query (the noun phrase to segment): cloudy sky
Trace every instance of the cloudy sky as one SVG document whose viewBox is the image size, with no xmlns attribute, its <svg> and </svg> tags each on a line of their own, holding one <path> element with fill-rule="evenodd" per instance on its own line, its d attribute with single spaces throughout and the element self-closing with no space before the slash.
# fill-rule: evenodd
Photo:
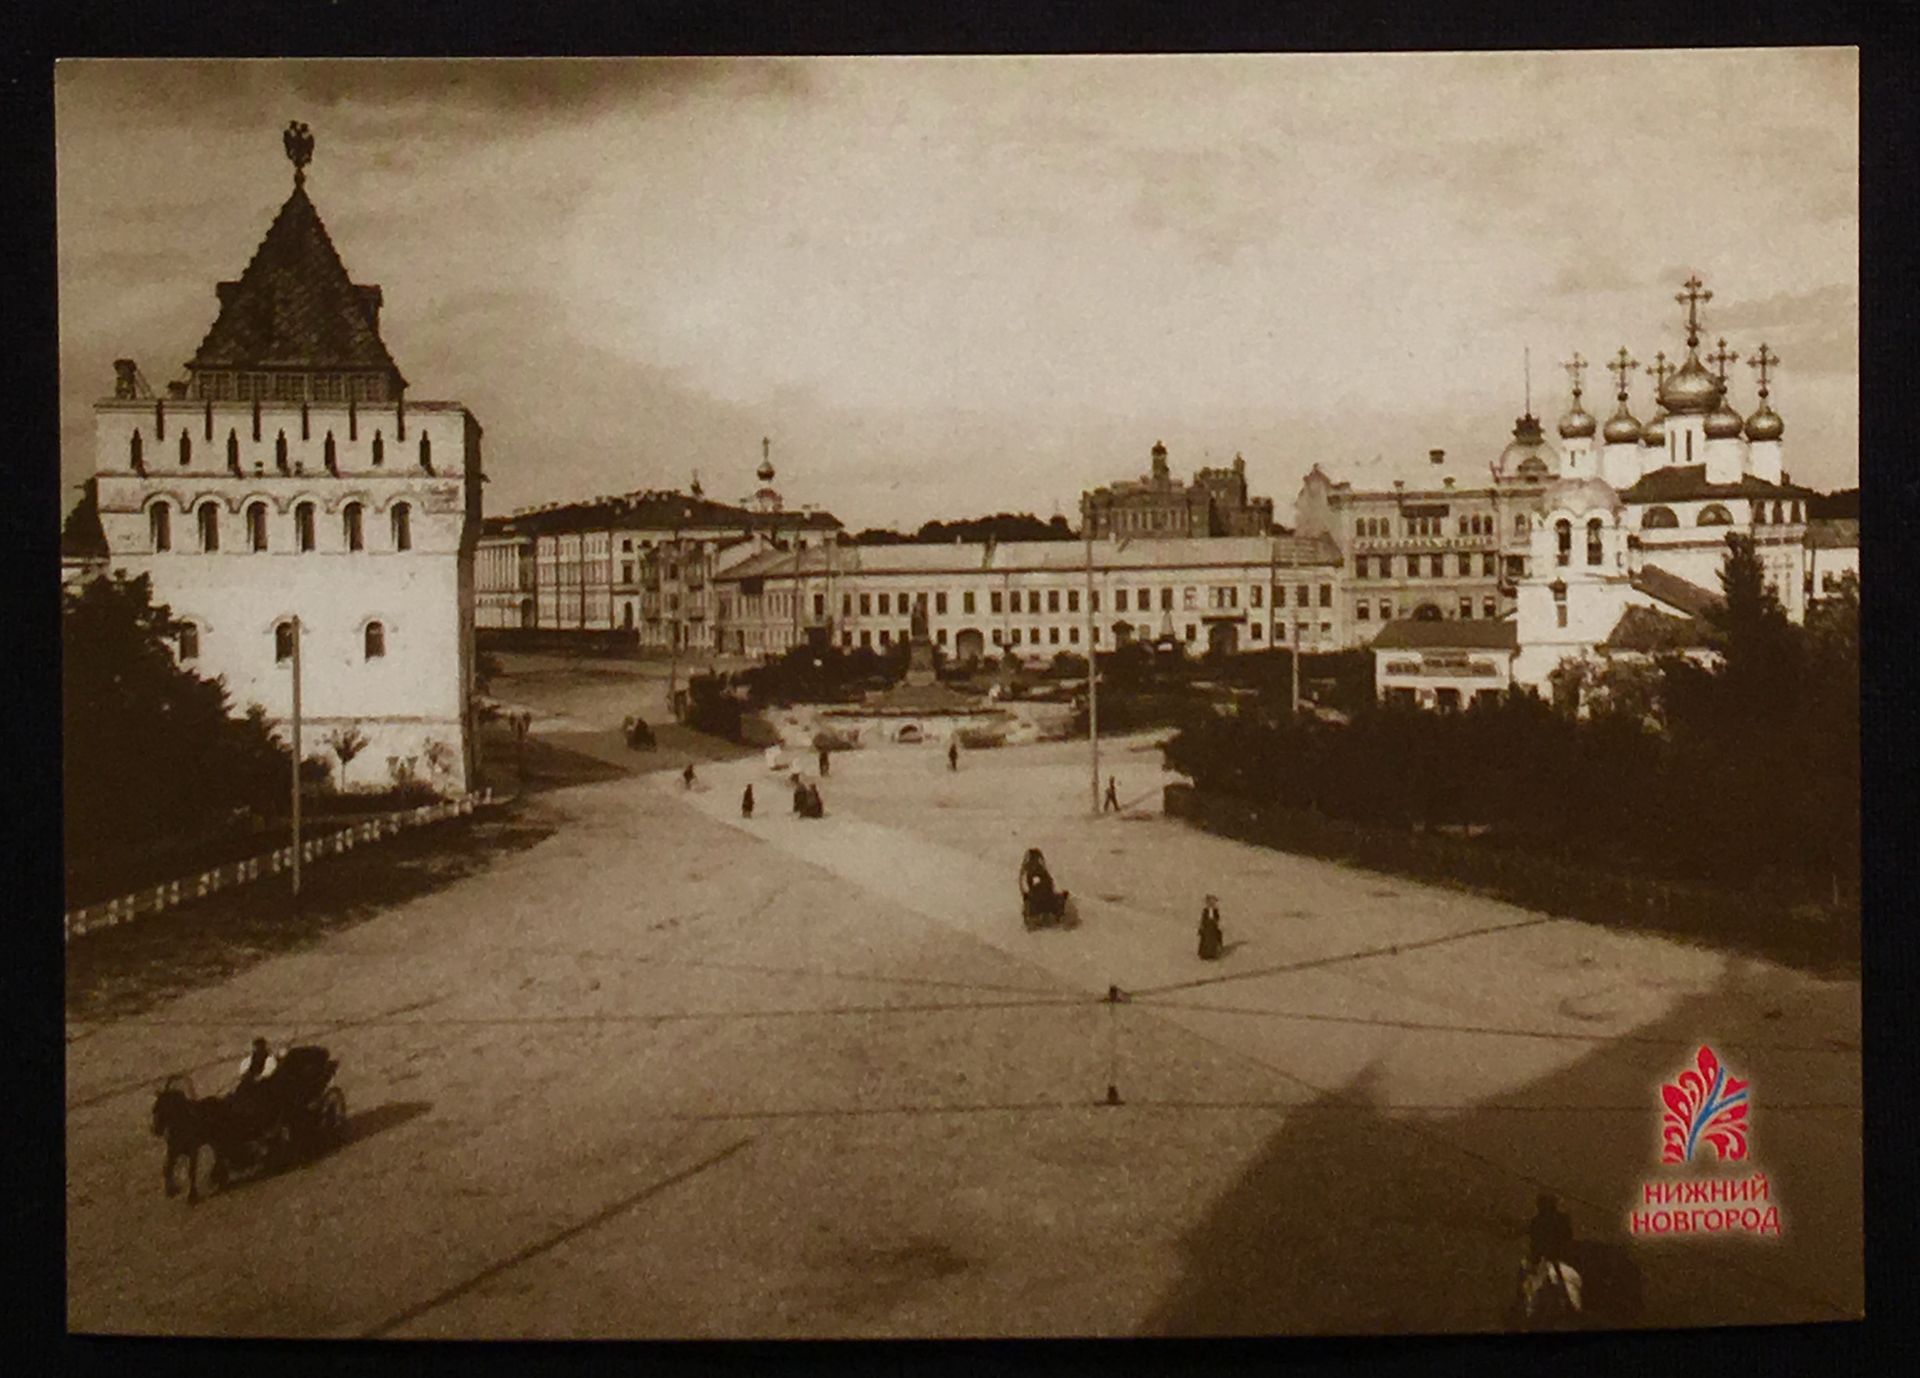
<svg viewBox="0 0 1920 1378">
<path fill-rule="evenodd" d="M 666 61 L 63 63 L 56 78 L 64 481 L 92 469 L 90 402 L 111 390 L 111 359 L 131 355 L 156 387 L 181 372 L 215 314 L 214 282 L 239 276 L 291 184 L 279 130 L 298 117 L 318 140 L 308 186 L 354 279 L 384 287 L 383 334 L 418 398 L 465 401 L 486 427 L 487 510 L 701 479 L 712 497 L 743 496 L 768 435 L 788 502 L 825 505 L 856 527 L 1010 508 L 1073 513 L 1082 488 L 1142 471 L 1158 438 L 1179 471 L 1245 454 L 1252 482 L 1288 515 L 1302 473 L 1445 448 L 1455 456 L 1495 456 L 1523 405 L 1523 352 L 1531 350 L 1534 410 L 1552 421 L 1566 405 L 1564 358 L 1685 351 L 1675 290 L 1694 271 L 1714 290 L 1706 328 L 1745 355 L 1764 339 L 1783 360 L 1774 389 L 1794 478 L 1824 488 L 1857 482 L 1857 57 L 1850 49 L 1659 53 Z M 1595 368 L 1588 409 L 1606 415 L 1613 384 Z M 1735 365 L 1735 405 L 1752 409 L 1753 377 Z M 1645 418 L 1652 383 L 1642 374 L 1632 405 Z"/>
</svg>

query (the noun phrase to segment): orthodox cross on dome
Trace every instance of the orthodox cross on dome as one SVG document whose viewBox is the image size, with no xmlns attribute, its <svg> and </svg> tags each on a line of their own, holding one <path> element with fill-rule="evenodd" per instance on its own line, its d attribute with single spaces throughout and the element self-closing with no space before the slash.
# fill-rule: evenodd
<svg viewBox="0 0 1920 1378">
<path fill-rule="evenodd" d="M 1779 357 L 1771 352 L 1768 346 L 1763 342 L 1757 352 L 1748 359 L 1749 365 L 1757 370 L 1759 375 L 1759 384 L 1758 395 L 1763 402 L 1769 395 L 1768 385 L 1770 377 L 1770 370 L 1780 362 Z"/>
<path fill-rule="evenodd" d="M 1689 277 L 1682 292 L 1676 295 L 1675 301 L 1688 307 L 1688 344 L 1690 349 L 1696 348 L 1699 340 L 1699 328 L 1698 309 L 1700 304 L 1711 301 L 1713 296 L 1711 290 L 1705 290 L 1697 274 Z"/>
<path fill-rule="evenodd" d="M 1631 372 L 1639 368 L 1639 361 L 1631 357 L 1628 350 L 1623 345 L 1618 351 L 1615 359 L 1607 364 L 1607 368 L 1615 375 L 1618 389 L 1617 396 L 1618 400 L 1624 403 L 1628 397 L 1628 378 Z"/>
<path fill-rule="evenodd" d="M 1708 360 L 1717 365 L 1716 374 L 1723 391 L 1726 385 L 1728 364 L 1739 361 L 1740 355 L 1727 349 L 1727 341 L 1722 337 L 1715 352 L 1707 356 Z"/>
<path fill-rule="evenodd" d="M 315 141 L 307 124 L 298 120 L 290 122 L 283 134 L 283 144 L 287 158 L 294 164 L 296 186 L 304 183 L 304 169 L 312 159 Z"/>
<path fill-rule="evenodd" d="M 1577 403 L 1582 394 L 1584 373 L 1589 363 L 1576 351 L 1570 360 L 1562 362 L 1561 366 L 1568 372 L 1572 383 L 1572 395 Z"/>
<path fill-rule="evenodd" d="M 1656 351 L 1656 363 L 1647 367 L 1646 371 L 1656 379 L 1656 396 L 1659 389 L 1663 389 L 1668 377 L 1676 371 L 1676 366 L 1667 363 L 1664 351 Z"/>
</svg>

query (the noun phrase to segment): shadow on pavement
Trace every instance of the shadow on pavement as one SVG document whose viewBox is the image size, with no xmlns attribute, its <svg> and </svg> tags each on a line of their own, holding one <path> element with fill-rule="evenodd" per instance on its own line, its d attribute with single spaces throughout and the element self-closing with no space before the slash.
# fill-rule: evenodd
<svg viewBox="0 0 1920 1378">
<path fill-rule="evenodd" d="M 1246 1170 L 1181 1242 L 1185 1270 L 1143 1321 L 1141 1334 L 1181 1336 L 1419 1333 L 1505 1329 L 1536 1191 L 1554 1191 L 1571 1213 L 1580 1254 L 1601 1294 L 1586 1323 L 1591 1327 L 1723 1325 L 1832 1320 L 1861 1314 L 1860 1187 L 1856 1120 L 1827 1116 L 1813 1125 L 1789 1108 L 1767 1109 L 1768 1085 L 1790 1102 L 1794 1092 L 1771 1069 L 1788 1070 L 1778 1053 L 1737 1050 L 1745 1029 L 1710 1029 L 1709 1000 L 1695 997 L 1636 1033 L 1633 1046 L 1612 1044 L 1500 1098 L 1509 1107 L 1590 1105 L 1598 1087 L 1645 1084 L 1646 1113 L 1481 1107 L 1433 1116 L 1384 1110 L 1379 1063 L 1371 1065 L 1350 1083 L 1292 1111 Z M 1658 1166 L 1658 1084 L 1682 1069 L 1700 1037 L 1725 1037 L 1727 1062 L 1756 1086 L 1751 1159 L 1724 1165 L 1711 1158 L 1689 1170 L 1698 1177 L 1768 1175 L 1790 1239 L 1631 1237 L 1627 1216 L 1641 1206 L 1640 1183 L 1681 1173 Z M 1712 1005 L 1724 1021 L 1730 995 L 1779 978 L 1763 970 L 1757 982 L 1730 975 Z M 1671 1053 L 1641 1039 L 1671 1037 Z M 1645 1310 L 1630 1304 L 1643 1278 Z M 1792 1079 L 1812 1084 L 1803 1061 Z"/>
<path fill-rule="evenodd" d="M 349 1114 L 341 1142 L 310 1157 L 303 1157 L 275 1166 L 245 1172 L 230 1179 L 220 1190 L 219 1195 L 228 1196 L 262 1184 L 319 1166 L 367 1139 L 417 1118 L 431 1110 L 433 1103 L 426 1101 L 388 1102 L 364 1111 Z"/>
</svg>

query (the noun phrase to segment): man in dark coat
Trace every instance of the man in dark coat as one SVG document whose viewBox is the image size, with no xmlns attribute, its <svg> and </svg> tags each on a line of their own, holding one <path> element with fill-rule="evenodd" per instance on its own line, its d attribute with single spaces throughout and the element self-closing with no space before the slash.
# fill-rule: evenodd
<svg viewBox="0 0 1920 1378">
<path fill-rule="evenodd" d="M 1204 900 L 1199 929 L 1199 956 L 1204 960 L 1217 960 L 1223 953 L 1223 932 L 1221 926 L 1217 897 L 1208 894 Z"/>
<path fill-rule="evenodd" d="M 752 784 L 748 783 L 744 790 L 741 803 L 741 809 L 742 817 L 750 819 L 753 815 L 754 805 L 754 794 Z"/>
</svg>

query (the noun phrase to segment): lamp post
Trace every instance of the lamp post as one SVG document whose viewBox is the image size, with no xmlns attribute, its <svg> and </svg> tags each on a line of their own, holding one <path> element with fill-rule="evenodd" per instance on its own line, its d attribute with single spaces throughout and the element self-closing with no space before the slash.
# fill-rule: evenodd
<svg viewBox="0 0 1920 1378">
<path fill-rule="evenodd" d="M 301 695 L 301 622 L 296 615 L 290 623 L 291 649 L 291 724 L 290 728 L 292 763 L 291 798 L 291 822 L 292 844 L 291 890 L 296 899 L 300 893 L 302 852 L 301 825 L 302 708 Z"/>
<path fill-rule="evenodd" d="M 1089 712 L 1091 787 L 1092 812 L 1098 818 L 1101 809 L 1097 693 L 1097 622 L 1094 612 L 1094 593 L 1092 523 L 1088 515 L 1083 515 L 1083 535 L 1085 543 L 1085 569 L 1088 641 L 1087 648 L 1088 670 L 1087 688 Z"/>
</svg>

